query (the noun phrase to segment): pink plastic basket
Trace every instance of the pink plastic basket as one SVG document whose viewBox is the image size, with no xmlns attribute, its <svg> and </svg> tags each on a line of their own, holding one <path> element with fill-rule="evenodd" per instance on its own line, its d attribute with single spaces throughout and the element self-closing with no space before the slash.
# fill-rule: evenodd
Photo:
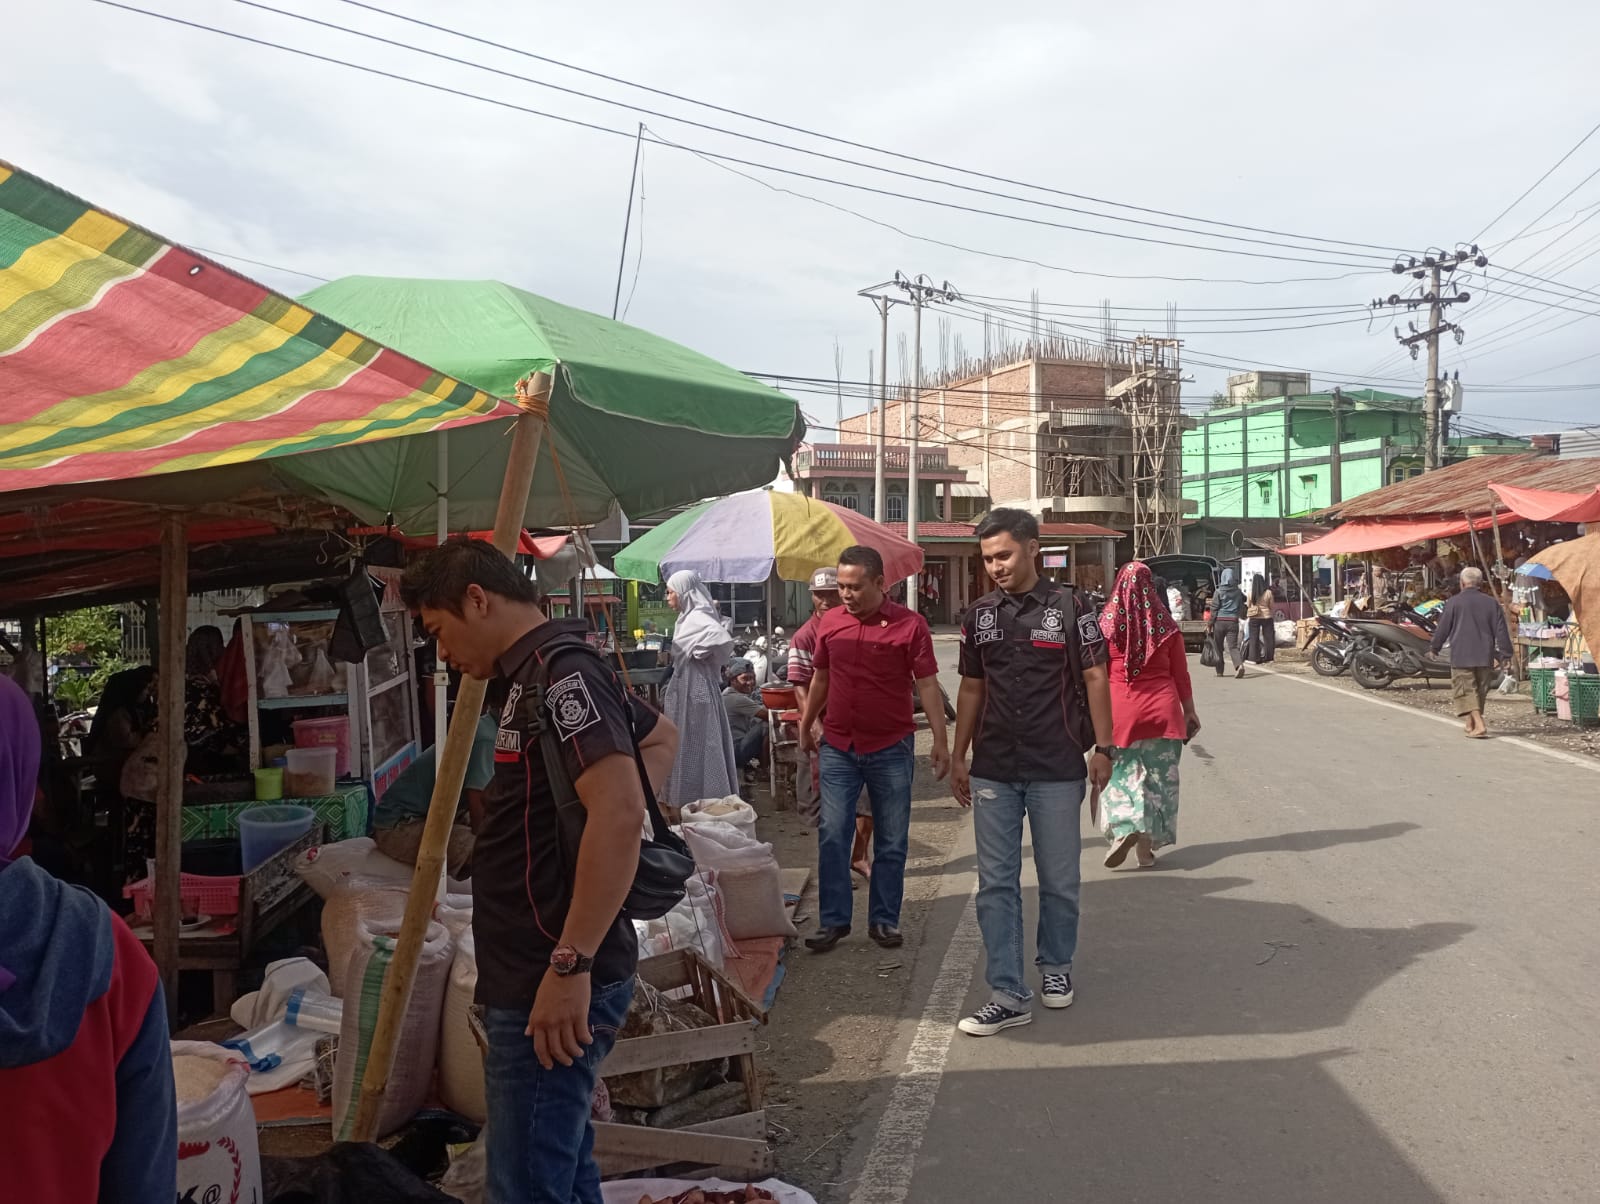
<svg viewBox="0 0 1600 1204">
<path fill-rule="evenodd" d="M 350 722 L 348 714 L 319 718 L 297 720 L 292 725 L 296 747 L 303 748 L 331 747 L 337 750 L 336 774 L 340 777 L 347 777 L 350 773 Z"/>
<path fill-rule="evenodd" d="M 182 873 L 180 877 L 180 895 L 182 912 L 186 915 L 230 916 L 238 914 L 241 876 L 214 877 Z M 153 880 L 149 877 L 124 887 L 124 896 L 133 901 L 135 914 L 138 919 L 150 919 L 153 908 Z"/>
</svg>

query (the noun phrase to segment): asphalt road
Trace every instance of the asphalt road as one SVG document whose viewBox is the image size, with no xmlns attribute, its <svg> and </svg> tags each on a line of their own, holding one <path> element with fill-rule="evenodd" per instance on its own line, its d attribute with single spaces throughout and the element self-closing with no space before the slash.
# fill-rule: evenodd
<svg viewBox="0 0 1600 1204">
<path fill-rule="evenodd" d="M 1600 879 L 1593 864 L 1600 825 L 1600 773 L 1503 742 L 1470 742 L 1444 723 L 1282 677 L 1216 680 L 1196 678 L 1203 730 L 1185 755 L 1178 846 L 1163 852 L 1159 871 L 1106 871 L 1100 837 L 1086 830 L 1076 1006 L 989 1039 L 956 1034 L 952 1021 L 987 998 L 971 902 L 975 877 L 969 824 L 955 841 L 922 942 L 896 1043 L 846 1162 L 839 1196 L 864 1204 L 1054 1201 L 1402 1202 L 1600 1200 Z M 1032 867 L 1025 875 L 1031 950 Z"/>
</svg>

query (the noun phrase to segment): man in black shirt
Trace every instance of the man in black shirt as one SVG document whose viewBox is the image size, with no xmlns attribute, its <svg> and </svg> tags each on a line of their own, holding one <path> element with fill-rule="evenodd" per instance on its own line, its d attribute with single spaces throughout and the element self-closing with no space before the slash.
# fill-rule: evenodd
<svg viewBox="0 0 1600 1204">
<path fill-rule="evenodd" d="M 615 675 L 584 642 L 584 620 L 552 621 L 540 610 L 532 583 L 490 544 L 466 539 L 449 543 L 414 561 L 403 578 L 402 595 L 437 641 L 440 656 L 464 673 L 495 680 L 500 706 L 493 779 L 485 794 L 483 824 L 474 849 L 474 933 L 478 970 L 477 1001 L 485 1007 L 487 1104 L 489 1113 L 488 1198 L 494 1204 L 515 1201 L 597 1204 L 601 1199 L 589 1117 L 598 1067 L 611 1048 L 631 1002 L 637 953 L 634 930 L 621 911 L 637 870 L 646 811 L 635 747 L 655 777 L 675 748 L 675 728 L 625 692 Z M 586 818 L 576 852 L 562 836 L 539 736 L 540 724 L 551 725 Z M 541 670 L 545 686 L 542 709 L 530 689 Z"/>
<path fill-rule="evenodd" d="M 1110 779 L 1113 732 L 1106 645 L 1094 614 L 1078 611 L 1073 590 L 1041 579 L 1035 566 L 1039 548 L 1037 519 L 1022 510 L 994 509 L 976 530 L 986 569 L 999 588 L 975 602 L 963 620 L 952 786 L 958 803 L 973 808 L 979 877 L 977 913 L 986 948 L 990 1001 L 957 1026 L 965 1033 L 984 1037 L 1031 1021 L 1033 993 L 1024 979 L 1020 875 L 1023 820 L 1028 821 L 1039 884 L 1040 909 L 1036 962 L 1042 973 L 1042 1001 L 1047 1008 L 1066 1008 L 1074 1001 L 1070 972 L 1078 937 L 1081 835 L 1079 812 L 1087 777 L 1098 791 Z"/>
</svg>

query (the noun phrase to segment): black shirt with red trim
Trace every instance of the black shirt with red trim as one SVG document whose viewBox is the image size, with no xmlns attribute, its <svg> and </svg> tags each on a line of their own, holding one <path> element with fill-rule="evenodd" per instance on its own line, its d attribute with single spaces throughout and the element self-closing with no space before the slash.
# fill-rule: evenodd
<svg viewBox="0 0 1600 1204">
<path fill-rule="evenodd" d="M 521 637 L 497 662 L 497 694 L 503 700 L 496 740 L 495 775 L 485 794 L 485 815 L 473 852 L 474 934 L 478 972 L 476 999 L 488 1007 L 531 1008 L 552 952 L 560 940 L 572 891 L 569 855 L 563 851 L 553 794 L 544 767 L 540 740 L 532 720 L 528 690 L 541 663 L 547 665 L 546 720 L 555 728 L 568 778 L 575 783 L 587 767 L 612 754 L 634 757 L 635 743 L 647 737 L 660 716 L 647 704 L 624 689 L 613 670 L 584 644 L 585 620 L 549 621 Z M 638 947 L 631 922 L 619 914 L 598 950 L 579 950 L 595 958 L 591 979 L 597 987 L 621 981 L 635 972 Z"/>
<path fill-rule="evenodd" d="M 1086 778 L 1085 752 L 1073 736 L 1081 700 L 1077 682 L 1071 681 L 1070 640 L 1085 668 L 1106 664 L 1109 653 L 1095 616 L 1078 611 L 1074 590 L 1041 578 L 1029 592 L 1013 595 L 997 589 L 974 602 L 962 620 L 959 672 L 964 677 L 983 679 L 987 691 L 973 739 L 971 775 L 1004 782 L 1077 781 Z"/>
</svg>

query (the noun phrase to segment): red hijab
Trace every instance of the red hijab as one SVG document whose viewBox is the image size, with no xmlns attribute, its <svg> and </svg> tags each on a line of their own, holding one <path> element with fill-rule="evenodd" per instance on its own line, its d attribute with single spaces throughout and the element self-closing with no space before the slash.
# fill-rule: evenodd
<svg viewBox="0 0 1600 1204">
<path fill-rule="evenodd" d="M 1143 561 L 1131 561 L 1122 568 L 1115 583 L 1114 595 L 1103 610 L 1100 620 L 1102 633 L 1113 648 L 1124 657 L 1125 681 L 1133 682 L 1164 641 L 1179 631 L 1178 626 L 1172 618 L 1165 598 L 1159 597 L 1149 568 Z"/>
</svg>

